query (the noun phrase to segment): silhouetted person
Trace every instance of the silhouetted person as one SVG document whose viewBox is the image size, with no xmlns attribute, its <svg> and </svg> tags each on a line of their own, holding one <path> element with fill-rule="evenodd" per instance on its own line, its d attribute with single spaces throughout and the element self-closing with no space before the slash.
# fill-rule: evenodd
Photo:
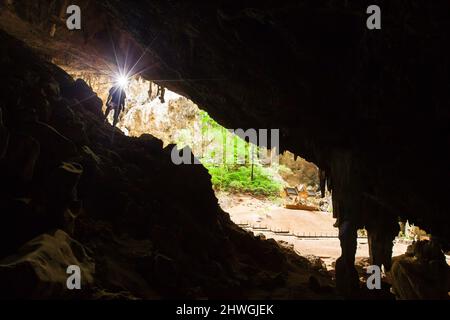
<svg viewBox="0 0 450 320">
<path fill-rule="evenodd" d="M 107 108 L 105 112 L 105 118 L 104 116 L 105 122 L 112 108 L 113 110 L 114 108 L 114 115 L 113 126 L 116 126 L 117 123 L 119 118 L 120 113 L 124 110 L 124 108 L 126 96 L 124 89 L 120 86 L 119 85 L 115 85 L 110 89 L 108 98 L 106 104 Z"/>
<path fill-rule="evenodd" d="M 165 88 L 161 86 L 158 86 L 157 97 L 159 94 L 159 96 L 161 103 L 164 103 L 165 101 L 164 97 L 165 93 Z"/>
</svg>

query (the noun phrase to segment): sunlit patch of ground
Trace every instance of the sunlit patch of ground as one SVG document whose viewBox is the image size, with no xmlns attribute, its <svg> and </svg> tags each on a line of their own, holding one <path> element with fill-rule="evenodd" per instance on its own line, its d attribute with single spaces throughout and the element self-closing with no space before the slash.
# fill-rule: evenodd
<svg viewBox="0 0 450 320">
<path fill-rule="evenodd" d="M 232 220 L 255 234 L 263 234 L 267 239 L 272 238 L 278 241 L 280 240 L 285 241 L 293 245 L 296 252 L 301 255 L 314 255 L 320 257 L 326 264 L 328 269 L 333 269 L 333 263 L 340 256 L 341 252 L 337 235 L 339 230 L 333 226 L 335 220 L 329 212 L 315 212 L 300 210 L 292 210 L 284 208 L 281 202 L 277 202 L 261 199 L 257 199 L 249 195 L 234 195 L 222 193 L 218 193 L 219 202 L 224 210 L 229 213 Z M 368 244 L 366 238 L 359 238 L 357 248 L 356 257 L 361 258 L 366 258 L 369 256 L 368 251 Z M 393 256 L 397 256 L 405 253 L 407 244 L 395 242 L 393 249 Z M 291 234 L 305 236 L 309 238 L 301 238 L 291 235 L 279 234 L 259 228 L 266 228 L 273 231 L 287 231 Z M 328 238 L 323 236 L 336 236 Z"/>
</svg>

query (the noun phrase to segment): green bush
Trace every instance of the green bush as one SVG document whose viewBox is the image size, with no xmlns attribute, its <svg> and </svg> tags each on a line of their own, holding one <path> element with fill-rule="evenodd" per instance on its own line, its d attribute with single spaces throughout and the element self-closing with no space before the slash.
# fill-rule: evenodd
<svg viewBox="0 0 450 320">
<path fill-rule="evenodd" d="M 211 179 L 214 189 L 219 190 L 238 193 L 249 193 L 257 195 L 272 196 L 278 196 L 282 186 L 279 182 L 274 181 L 267 169 L 256 165 L 254 167 L 254 177 L 251 181 L 251 166 L 223 166 L 206 165 L 207 168 L 212 178 Z"/>
<path fill-rule="evenodd" d="M 256 161 L 254 168 L 253 181 L 251 178 L 251 162 L 255 160 L 251 156 L 251 149 L 257 154 L 260 150 L 258 147 L 253 147 L 247 142 L 230 132 L 215 121 L 204 111 L 199 111 L 199 127 L 201 128 L 202 140 L 197 140 L 190 148 L 197 150 L 199 158 L 202 163 L 208 170 L 211 176 L 212 184 L 215 190 L 219 190 L 238 193 L 250 193 L 256 195 L 262 195 L 270 197 L 279 197 L 279 192 L 282 186 L 274 180 L 269 170 L 263 167 Z M 178 133 L 176 144 L 181 148 L 193 142 L 194 128 L 189 128 Z M 221 159 L 222 154 L 226 154 L 226 159 Z M 290 171 L 286 166 L 282 169 Z M 202 138 L 207 138 L 205 144 Z M 215 157 L 218 156 L 219 162 Z M 197 148 L 193 147 L 197 144 Z"/>
</svg>

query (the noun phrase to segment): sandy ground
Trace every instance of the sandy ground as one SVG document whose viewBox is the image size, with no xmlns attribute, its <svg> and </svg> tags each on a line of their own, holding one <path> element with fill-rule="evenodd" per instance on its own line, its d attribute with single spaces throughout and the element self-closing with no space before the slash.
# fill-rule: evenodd
<svg viewBox="0 0 450 320">
<path fill-rule="evenodd" d="M 233 221 L 238 224 L 242 224 L 244 228 L 258 234 L 262 233 L 268 238 L 272 238 L 276 240 L 282 240 L 294 245 L 294 249 L 301 255 L 313 255 L 321 257 L 327 265 L 327 268 L 331 268 L 332 263 L 340 256 L 341 251 L 338 238 L 298 238 L 292 235 L 287 235 L 277 234 L 269 230 L 276 231 L 289 231 L 290 234 L 310 236 L 337 236 L 338 232 L 337 228 L 333 227 L 335 220 L 330 213 L 324 212 L 315 212 L 300 210 L 293 210 L 262 200 L 256 199 L 246 195 L 231 195 L 219 194 L 220 203 L 223 209 L 229 213 Z M 358 242 L 356 257 L 368 257 L 368 248 L 367 239 L 359 237 Z M 396 256 L 405 253 L 407 245 L 399 243 L 394 243 L 393 256 Z M 253 228 L 267 228 L 268 230 L 257 230 Z"/>
<path fill-rule="evenodd" d="M 278 241 L 281 240 L 294 245 L 294 249 L 298 254 L 303 256 L 308 255 L 314 255 L 320 257 L 325 263 L 329 270 L 334 268 L 333 264 L 340 255 L 341 251 L 338 238 L 332 238 L 328 239 L 320 238 L 310 238 L 306 239 L 293 236 L 286 236 L 269 232 L 265 232 L 250 230 L 255 234 L 264 234 L 267 239 L 273 238 Z M 359 238 L 357 242 L 357 247 L 356 258 L 365 258 L 369 257 L 367 239 Z M 399 243 L 395 243 L 393 249 L 393 256 L 397 256 L 406 252 L 407 245 Z"/>
</svg>

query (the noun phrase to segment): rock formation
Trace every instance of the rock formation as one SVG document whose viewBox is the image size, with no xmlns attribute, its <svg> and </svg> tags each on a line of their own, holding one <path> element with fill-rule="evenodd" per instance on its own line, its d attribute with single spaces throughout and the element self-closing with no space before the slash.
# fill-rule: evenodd
<svg viewBox="0 0 450 320">
<path fill-rule="evenodd" d="M 92 259 L 81 244 L 71 238 L 63 230 L 56 230 L 54 233 L 44 234 L 27 242 L 24 246 L 20 248 L 17 254 L 6 257 L 0 261 L 0 278 L 1 288 L 0 297 L 3 299 L 22 298 L 31 299 L 40 299 L 66 297 L 76 297 L 77 291 L 68 291 L 66 284 L 68 276 L 66 272 L 68 267 L 74 265 L 80 267 L 82 278 L 82 292 L 86 298 L 92 289 L 93 281 L 93 276 L 95 272 L 95 266 Z"/>
<path fill-rule="evenodd" d="M 337 273 L 343 284 L 354 283 L 353 255 L 357 228 L 365 225 L 368 219 L 377 219 L 375 212 L 383 211 L 391 222 L 401 216 L 427 229 L 447 251 L 450 244 L 450 209 L 447 196 L 450 102 L 448 88 L 450 82 L 448 41 L 449 37 L 450 4 L 446 1 L 378 1 L 383 17 L 382 31 L 369 31 L 366 27 L 366 2 L 308 0 L 293 2 L 270 1 L 249 3 L 212 1 L 207 2 L 136 1 L 131 4 L 119 0 L 78 1 L 83 11 L 83 29 L 79 32 L 68 31 L 59 17 L 58 1 L 23 2 L 12 0 L 0 2 L 0 27 L 57 63 L 80 70 L 87 69 L 109 70 L 117 67 L 116 52 L 121 65 L 126 60 L 137 62 L 132 71 L 187 97 L 201 106 L 222 125 L 229 128 L 281 128 L 281 146 L 315 163 L 324 172 L 333 192 L 333 208 L 341 223 L 341 238 L 344 255 L 342 272 Z M 79 118 L 71 108 L 76 105 L 89 114 L 98 112 L 95 100 L 88 104 L 82 99 L 76 104 L 71 89 L 61 88 L 61 94 L 71 100 L 63 113 L 71 122 L 67 142 L 42 123 L 15 133 L 10 129 L 26 119 L 30 121 L 38 117 L 41 122 L 49 117 L 53 102 L 39 94 L 42 88 L 47 96 L 56 89 L 49 81 L 33 80 L 42 84 L 37 92 L 28 91 L 29 97 L 18 100 L 22 78 L 8 77 L 10 86 L 2 101 L 3 119 L 0 148 L 16 140 L 6 163 L 17 161 L 18 167 L 8 172 L 11 190 L 31 189 L 30 173 L 38 175 L 60 163 L 59 154 L 52 153 L 53 144 L 45 145 L 38 139 L 45 135 L 69 153 L 72 148 L 70 141 L 89 139 L 93 145 L 107 143 L 109 132 L 96 132 L 97 121 Z M 114 165 L 106 173 L 98 168 L 99 164 L 85 159 L 90 167 L 84 168 L 86 175 L 98 175 L 106 179 L 124 169 Z M 3 64 L 10 65 L 21 57 L 8 55 L 8 47 L 2 46 L 0 52 Z M 122 156 L 119 150 L 104 150 L 109 159 L 131 158 L 132 151 Z M 98 213 L 118 208 L 122 197 L 113 198 L 102 194 L 104 198 L 118 203 L 99 209 Z M 29 207 L 17 201 L 8 204 L 27 216 Z M 34 114 L 20 105 L 37 104 Z M 30 73 L 18 64 L 16 69 L 22 76 Z M 429 168 L 425 175 L 416 171 L 418 166 Z M 24 153 L 38 157 L 36 161 L 23 157 Z M 17 105 L 15 114 L 4 110 Z M 82 84 L 73 91 L 82 94 Z M 49 161 L 39 161 L 41 152 Z M 142 146 L 156 142 L 138 142 Z M 81 136 L 74 133 L 82 127 Z M 130 172 L 137 172 L 131 164 Z"/>
<path fill-rule="evenodd" d="M 304 184 L 308 186 L 314 187 L 319 186 L 319 170 L 314 164 L 307 161 L 299 157 L 288 151 L 283 152 L 285 153 L 280 154 L 279 159 L 279 164 L 286 166 L 289 169 L 285 171 L 280 170 L 280 174 L 287 183 L 291 186 L 296 186 L 300 184 Z"/>
<path fill-rule="evenodd" d="M 415 243 L 409 247 L 407 252 L 403 255 L 395 258 L 392 267 L 391 275 L 392 281 L 392 291 L 398 298 L 403 300 L 434 299 L 448 299 L 448 294 L 450 287 L 450 269 L 445 260 L 445 257 L 440 248 L 437 244 L 429 241 L 421 241 Z"/>
</svg>

